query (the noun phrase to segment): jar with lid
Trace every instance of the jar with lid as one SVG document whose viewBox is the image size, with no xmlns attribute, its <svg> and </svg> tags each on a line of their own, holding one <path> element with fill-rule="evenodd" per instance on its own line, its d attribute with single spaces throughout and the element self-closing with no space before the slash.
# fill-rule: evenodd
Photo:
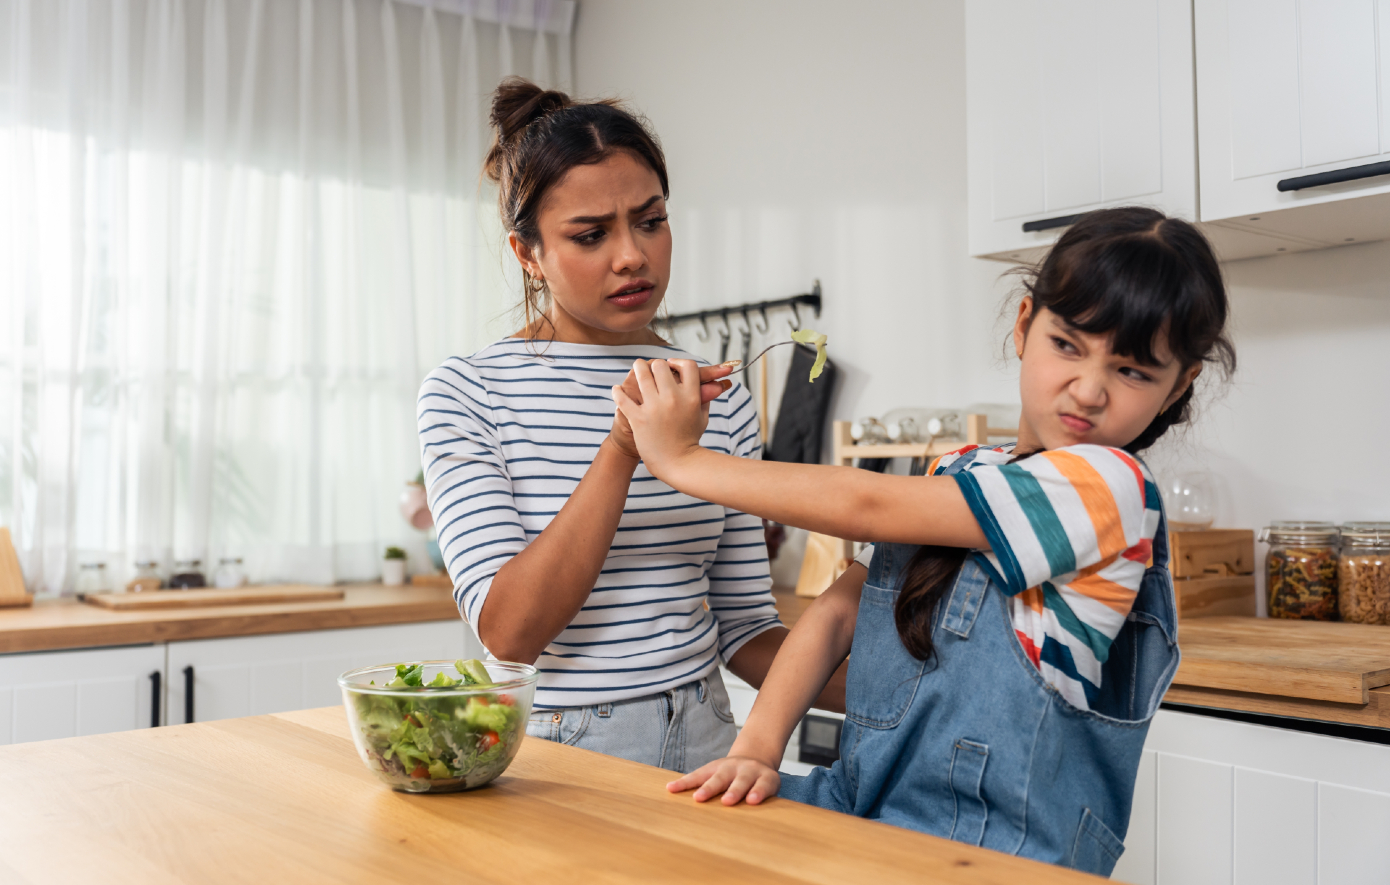
<svg viewBox="0 0 1390 885">
<path fill-rule="evenodd" d="M 1347 522 L 1341 529 L 1342 544 L 1338 568 L 1339 594 L 1339 609 L 1342 620 L 1358 623 L 1383 624 L 1390 623 L 1390 522 Z"/>
<path fill-rule="evenodd" d="M 205 576 L 201 569 L 201 559 L 188 559 L 186 560 L 177 560 L 175 564 L 174 573 L 169 580 L 168 587 L 178 589 L 188 589 L 205 588 L 207 584 Z"/>
<path fill-rule="evenodd" d="M 102 562 L 87 562 L 80 565 L 75 584 L 76 593 L 83 595 L 102 593 L 110 590 L 106 569 L 106 564 Z"/>
<path fill-rule="evenodd" d="M 219 560 L 219 565 L 214 575 L 214 586 L 219 589 L 232 589 L 246 586 L 248 582 L 243 565 L 243 560 L 239 557 L 224 557 Z"/>
<path fill-rule="evenodd" d="M 1320 620 L 1336 620 L 1338 616 L 1338 529 L 1333 523 L 1313 521 L 1282 521 L 1273 523 L 1261 532 L 1259 539 L 1269 544 L 1266 561 L 1268 612 L 1271 617 Z"/>
<path fill-rule="evenodd" d="M 126 585 L 127 592 L 137 592 L 159 590 L 163 585 L 163 581 L 158 571 L 158 562 L 145 560 L 135 562 L 135 573 L 132 579 Z"/>
</svg>

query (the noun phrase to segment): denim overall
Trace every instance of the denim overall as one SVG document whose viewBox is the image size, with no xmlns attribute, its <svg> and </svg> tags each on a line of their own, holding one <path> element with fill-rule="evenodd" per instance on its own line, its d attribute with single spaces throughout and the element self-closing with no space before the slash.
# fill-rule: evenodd
<svg viewBox="0 0 1390 885">
<path fill-rule="evenodd" d="M 933 627 L 934 656 L 927 662 L 914 659 L 901 644 L 894 624 L 894 607 L 904 569 L 917 547 L 877 544 L 863 589 L 849 665 L 840 761 L 802 777 L 784 775 L 780 796 L 979 846 L 1108 876 L 1124 849 L 1137 770 L 1148 727 L 1176 671 L 1179 657 L 1165 518 L 1161 515 L 1153 546 L 1153 564 L 1147 570 L 1133 608 L 1104 663 L 1100 695 L 1091 711 L 1077 710 L 1049 685 L 1024 653 L 1010 620 L 1008 601 L 975 556 L 969 557 L 938 606 Z"/>
</svg>

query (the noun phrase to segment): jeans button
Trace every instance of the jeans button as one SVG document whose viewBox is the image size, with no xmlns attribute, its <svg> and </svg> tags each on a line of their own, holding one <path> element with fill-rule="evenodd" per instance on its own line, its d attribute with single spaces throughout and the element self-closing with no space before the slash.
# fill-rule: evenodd
<svg viewBox="0 0 1390 885">
<path fill-rule="evenodd" d="M 552 722 L 558 724 L 562 721 L 562 713 L 557 712 L 552 715 Z"/>
</svg>

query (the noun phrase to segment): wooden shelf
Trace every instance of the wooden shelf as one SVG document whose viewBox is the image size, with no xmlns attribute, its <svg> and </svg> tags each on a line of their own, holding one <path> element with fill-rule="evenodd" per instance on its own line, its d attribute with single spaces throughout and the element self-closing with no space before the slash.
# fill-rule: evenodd
<svg viewBox="0 0 1390 885">
<path fill-rule="evenodd" d="M 937 439 L 924 443 L 859 445 L 855 443 L 851 434 L 851 422 L 837 420 L 833 425 L 833 463 L 843 466 L 852 466 L 854 459 L 877 458 L 933 458 L 948 454 L 970 444 L 985 445 L 992 439 L 1016 439 L 1017 428 L 1000 428 L 988 426 L 987 416 L 980 414 L 966 415 L 966 439 Z"/>
<path fill-rule="evenodd" d="M 833 425 L 833 441 L 832 464 L 851 467 L 856 459 L 900 458 L 935 458 L 955 451 L 967 445 L 987 445 L 991 439 L 1016 439 L 1018 429 L 990 427 L 986 414 L 968 414 L 966 418 L 966 439 L 935 439 L 926 443 L 857 445 L 851 434 L 852 421 L 835 421 Z M 853 559 L 853 542 L 840 540 L 839 544 L 840 560 Z"/>
</svg>

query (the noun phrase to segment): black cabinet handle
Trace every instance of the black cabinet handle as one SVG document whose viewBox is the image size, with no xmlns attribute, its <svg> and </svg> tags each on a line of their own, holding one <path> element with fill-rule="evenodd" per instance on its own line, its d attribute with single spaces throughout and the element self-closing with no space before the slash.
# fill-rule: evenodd
<svg viewBox="0 0 1390 885">
<path fill-rule="evenodd" d="M 184 684 L 185 723 L 192 723 L 195 721 L 194 714 L 194 667 L 190 665 L 183 668 Z"/>
<path fill-rule="evenodd" d="M 160 712 L 161 704 L 162 672 L 157 670 L 149 674 L 152 688 L 151 707 L 152 711 L 151 722 L 151 727 L 159 727 L 161 717 Z"/>
<path fill-rule="evenodd" d="M 1025 222 L 1021 225 L 1023 232 L 1034 232 L 1069 226 L 1073 224 L 1086 213 L 1078 213 L 1070 215 Z"/>
<path fill-rule="evenodd" d="M 1390 161 L 1382 161 L 1374 163 L 1280 180 L 1277 184 L 1277 191 L 1286 192 L 1385 175 L 1390 175 Z"/>
</svg>

